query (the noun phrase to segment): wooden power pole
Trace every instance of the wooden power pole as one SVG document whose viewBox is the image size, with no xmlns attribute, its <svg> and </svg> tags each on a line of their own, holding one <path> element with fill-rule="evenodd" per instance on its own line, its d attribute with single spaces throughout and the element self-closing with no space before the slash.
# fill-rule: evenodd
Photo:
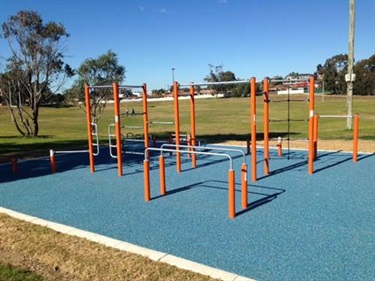
<svg viewBox="0 0 375 281">
<path fill-rule="evenodd" d="M 347 129 L 352 129 L 353 119 L 352 117 L 353 113 L 352 107 L 353 103 L 353 83 L 355 79 L 355 74 L 353 73 L 354 57 L 354 44 L 355 22 L 355 0 L 349 0 L 350 2 L 350 9 L 349 14 L 350 18 L 349 23 L 349 41 L 348 64 L 348 72 L 346 76 L 345 75 L 345 79 L 347 83 L 347 107 L 348 111 L 347 116 L 348 114 L 347 121 Z"/>
</svg>

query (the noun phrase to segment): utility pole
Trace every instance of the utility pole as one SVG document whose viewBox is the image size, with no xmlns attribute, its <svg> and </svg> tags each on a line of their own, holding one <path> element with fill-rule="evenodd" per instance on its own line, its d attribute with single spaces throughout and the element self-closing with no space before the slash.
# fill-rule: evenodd
<svg viewBox="0 0 375 281">
<path fill-rule="evenodd" d="M 354 44 L 355 22 L 355 0 L 349 0 L 350 2 L 350 9 L 349 14 L 350 18 L 349 25 L 349 41 L 348 64 L 348 72 L 345 76 L 345 79 L 347 83 L 347 107 L 348 111 L 347 116 L 348 114 L 347 121 L 347 129 L 352 129 L 353 118 L 352 117 L 353 113 L 352 109 L 353 101 L 353 83 L 355 79 L 355 74 L 353 73 L 354 57 Z"/>
</svg>

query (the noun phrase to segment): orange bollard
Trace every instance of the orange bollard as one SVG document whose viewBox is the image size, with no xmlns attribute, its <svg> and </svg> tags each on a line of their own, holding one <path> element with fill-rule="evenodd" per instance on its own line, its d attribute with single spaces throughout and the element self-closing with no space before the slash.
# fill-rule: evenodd
<svg viewBox="0 0 375 281">
<path fill-rule="evenodd" d="M 354 118 L 353 136 L 353 162 L 357 162 L 358 160 L 358 148 L 359 130 L 359 115 L 355 113 Z"/>
<path fill-rule="evenodd" d="M 55 154 L 53 150 L 51 148 L 50 153 L 50 161 L 51 171 L 52 173 L 56 173 L 57 170 L 56 167 L 55 155 L 53 154 Z"/>
<path fill-rule="evenodd" d="M 160 194 L 164 196 L 166 194 L 166 190 L 165 171 L 165 163 L 164 156 L 162 155 L 160 155 L 159 160 L 160 178 Z"/>
<path fill-rule="evenodd" d="M 245 163 L 243 163 L 241 169 L 242 175 L 241 173 L 242 183 L 241 187 L 242 201 L 242 208 L 245 209 L 247 208 L 248 204 L 248 190 L 247 173 L 247 164 Z"/>
<path fill-rule="evenodd" d="M 229 205 L 228 203 L 229 218 L 234 219 L 235 217 L 235 171 L 231 169 L 228 173 L 228 191 Z"/>
<path fill-rule="evenodd" d="M 16 158 L 12 158 L 12 170 L 13 174 L 17 175 L 18 173 L 18 167 L 17 160 Z"/>
<path fill-rule="evenodd" d="M 278 149 L 278 156 L 282 156 L 283 155 L 282 150 L 282 138 L 280 137 L 278 137 L 278 141 L 277 145 Z"/>
<path fill-rule="evenodd" d="M 150 171 L 149 160 L 144 160 L 144 192 L 145 200 L 146 202 L 150 201 Z"/>
</svg>

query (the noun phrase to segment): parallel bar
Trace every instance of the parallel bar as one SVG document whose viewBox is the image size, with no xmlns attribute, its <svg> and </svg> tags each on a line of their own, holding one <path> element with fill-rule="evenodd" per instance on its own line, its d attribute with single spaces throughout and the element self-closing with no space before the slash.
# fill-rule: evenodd
<svg viewBox="0 0 375 281">
<path fill-rule="evenodd" d="M 70 150 L 72 151 L 67 150 L 63 150 L 61 151 L 54 151 L 55 154 L 62 153 L 67 154 L 80 153 L 89 152 L 89 150 Z"/>
<path fill-rule="evenodd" d="M 233 81 L 230 81 L 214 82 L 196 83 L 180 84 L 180 87 L 201 86 L 219 85 L 236 84 L 242 84 L 249 83 L 249 80 L 237 80 Z"/>
<path fill-rule="evenodd" d="M 176 124 L 172 121 L 150 121 L 149 124 L 154 124 L 167 125 L 171 125 Z"/>
<path fill-rule="evenodd" d="M 209 150 L 226 151 L 235 152 L 239 152 L 242 154 L 243 158 L 243 163 L 246 163 L 246 155 L 242 150 L 238 149 L 226 148 L 214 147 L 204 146 L 206 147 L 187 145 L 180 145 L 165 143 L 161 145 L 162 150 L 165 147 L 174 147 L 189 148 L 200 149 Z"/>
</svg>

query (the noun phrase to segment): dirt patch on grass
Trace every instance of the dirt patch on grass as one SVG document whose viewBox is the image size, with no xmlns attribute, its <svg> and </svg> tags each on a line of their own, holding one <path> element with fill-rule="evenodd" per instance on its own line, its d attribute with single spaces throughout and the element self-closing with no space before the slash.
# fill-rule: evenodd
<svg viewBox="0 0 375 281">
<path fill-rule="evenodd" d="M 12 218 L 12 217 L 0 213 L 0 263 L 6 263 L 32 271 L 48 280 L 91 280 L 179 280 L 208 281 L 213 279 L 203 275 L 180 269 L 176 267 L 160 262 L 155 262 L 149 259 L 133 254 L 107 247 L 84 239 L 62 234 L 46 228 Z"/>
</svg>

